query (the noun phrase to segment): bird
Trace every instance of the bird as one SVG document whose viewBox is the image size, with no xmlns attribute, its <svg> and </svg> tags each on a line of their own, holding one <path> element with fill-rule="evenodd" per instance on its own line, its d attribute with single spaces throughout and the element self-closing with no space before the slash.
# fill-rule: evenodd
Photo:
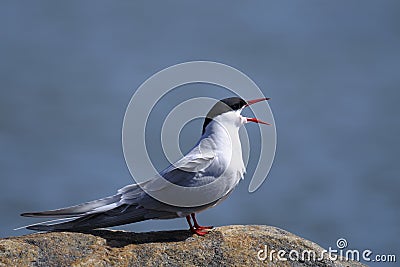
<svg viewBox="0 0 400 267">
<path fill-rule="evenodd" d="M 201 136 L 199 140 L 189 152 L 179 160 L 160 172 L 156 178 L 147 180 L 141 184 L 131 184 L 119 189 L 115 195 L 64 208 L 38 212 L 32 212 L 22 213 L 21 216 L 28 217 L 56 218 L 50 221 L 32 224 L 21 228 L 38 231 L 72 231 L 79 232 L 133 223 L 153 219 L 163 219 L 186 218 L 190 231 L 195 235 L 205 236 L 214 226 L 200 226 L 196 218 L 196 214 L 219 204 L 229 196 L 233 190 L 244 177 L 246 171 L 242 156 L 242 149 L 239 136 L 239 128 L 250 122 L 271 125 L 256 118 L 247 117 L 240 115 L 243 109 L 253 104 L 270 99 L 271 98 L 262 98 L 246 101 L 236 96 L 219 100 L 209 111 L 204 119 Z M 214 182 L 218 179 L 222 179 L 219 190 L 221 194 L 207 203 L 197 206 L 178 206 L 165 203 L 151 196 L 148 192 L 154 189 L 162 195 L 164 191 L 167 192 L 170 184 L 164 184 L 160 187 L 157 181 L 158 177 L 178 185 L 188 187 L 197 187 Z M 205 197 L 213 192 L 205 192 Z"/>
</svg>

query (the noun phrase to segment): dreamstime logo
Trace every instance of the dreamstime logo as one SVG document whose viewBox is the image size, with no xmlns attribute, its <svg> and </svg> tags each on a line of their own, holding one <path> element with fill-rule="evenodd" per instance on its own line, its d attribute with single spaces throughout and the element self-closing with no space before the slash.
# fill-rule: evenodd
<svg viewBox="0 0 400 267">
<path fill-rule="evenodd" d="M 339 238 L 336 243 L 336 246 L 340 249 L 346 248 L 348 246 L 347 241 L 347 240 L 343 238 Z"/>
<path fill-rule="evenodd" d="M 244 99 L 265 98 L 261 91 L 251 79 L 237 69 L 220 63 L 205 61 L 194 61 L 175 65 L 167 68 L 155 74 L 148 79 L 136 90 L 129 103 L 124 118 L 122 133 L 122 140 L 124 157 L 131 175 L 144 191 L 154 198 L 166 204 L 183 207 L 192 207 L 205 205 L 216 201 L 226 193 L 223 179 L 218 179 L 208 184 L 196 187 L 185 187 L 174 183 L 173 179 L 164 179 L 157 171 L 153 165 L 146 147 L 146 135 L 152 134 L 146 131 L 146 127 L 150 114 L 158 102 L 168 93 L 179 86 L 196 83 L 205 83 L 220 86 L 232 92 L 232 96 L 238 96 Z M 219 99 L 207 97 L 196 97 L 185 101 L 176 106 L 167 116 L 162 126 L 161 133 L 162 146 L 164 154 L 172 165 L 174 160 L 183 156 L 179 148 L 179 133 L 187 123 L 196 118 L 204 118 L 208 111 Z M 254 115 L 272 122 L 272 126 L 264 127 L 258 127 L 261 139 L 258 163 L 249 186 L 249 192 L 253 192 L 258 189 L 266 178 L 273 161 L 276 145 L 276 133 L 272 113 L 266 101 L 250 107 Z M 247 132 L 242 145 L 245 151 L 250 151 Z M 210 149 L 204 149 L 205 157 L 209 157 Z M 210 145 L 201 143 L 199 149 L 206 148 Z M 171 136 L 177 138 L 171 140 Z M 244 159 L 246 164 L 248 159 Z"/>
<path fill-rule="evenodd" d="M 337 250 L 332 248 L 333 247 L 329 247 L 328 250 L 324 249 L 320 250 L 312 250 L 308 249 L 300 251 L 293 249 L 288 251 L 283 249 L 279 250 L 270 249 L 267 245 L 264 245 L 264 248 L 259 250 L 257 254 L 257 258 L 261 261 L 267 261 L 271 262 L 278 261 L 297 261 L 320 262 L 325 259 L 327 259 L 331 261 L 335 261 L 339 260 L 344 261 L 353 261 L 380 262 L 380 263 L 387 262 L 396 262 L 396 254 L 374 254 L 371 250 L 367 249 L 363 250 L 351 249 L 347 249 L 348 243 L 345 238 L 339 238 L 336 243 Z"/>
</svg>

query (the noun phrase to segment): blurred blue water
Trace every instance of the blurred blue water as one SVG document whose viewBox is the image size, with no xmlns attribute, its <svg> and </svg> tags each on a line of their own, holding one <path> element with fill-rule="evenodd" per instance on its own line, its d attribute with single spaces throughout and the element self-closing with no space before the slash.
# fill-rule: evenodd
<svg viewBox="0 0 400 267">
<path fill-rule="evenodd" d="M 325 247 L 334 247 L 338 238 L 345 237 L 353 249 L 370 249 L 376 253 L 399 253 L 400 247 L 399 178 L 398 158 L 400 129 L 399 120 L 400 18 L 398 1 L 265 1 L 250 5 L 237 2 L 174 2 L 151 4 L 129 2 L 81 1 L 56 2 L 50 1 L 2 1 L 0 11 L 0 168 L 2 183 L 0 188 L 1 236 L 20 235 L 28 231 L 13 232 L 13 228 L 35 221 L 17 216 L 20 212 L 61 207 L 112 194 L 117 189 L 131 182 L 122 154 L 121 129 L 124 111 L 134 90 L 152 74 L 170 65 L 191 60 L 212 60 L 232 65 L 249 75 L 272 100 L 270 104 L 274 113 L 278 135 L 278 146 L 274 165 L 267 180 L 259 190 L 252 194 L 247 193 L 249 178 L 243 182 L 225 203 L 200 215 L 199 220 L 205 224 L 223 225 L 232 224 L 265 224 L 277 226 L 312 240 Z M 121 228 L 134 231 L 186 228 L 185 220 L 143 222 Z M 182 138 L 183 147 L 190 147 L 200 135 L 201 121 L 195 121 Z M 166 98 L 160 109 L 172 107 L 180 102 L 178 92 L 174 97 Z M 202 93 L 224 98 L 227 93 L 205 88 Z M 152 153 L 157 154 L 158 146 L 154 145 Z M 199 94 L 192 85 L 190 93 Z M 248 125 L 249 134 L 255 131 Z M 249 172 L 255 169 L 250 162 Z M 156 145 L 160 136 L 154 136 Z"/>
</svg>

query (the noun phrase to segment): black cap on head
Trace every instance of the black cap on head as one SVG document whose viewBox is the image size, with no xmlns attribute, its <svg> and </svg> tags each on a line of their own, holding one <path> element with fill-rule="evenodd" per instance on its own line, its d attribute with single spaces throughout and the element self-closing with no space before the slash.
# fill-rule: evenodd
<svg viewBox="0 0 400 267">
<path fill-rule="evenodd" d="M 211 122 L 213 118 L 226 112 L 238 110 L 247 105 L 246 101 L 239 97 L 229 97 L 231 98 L 226 98 L 219 101 L 214 105 L 208 113 L 204 121 L 202 134 L 204 134 L 206 126 Z"/>
</svg>

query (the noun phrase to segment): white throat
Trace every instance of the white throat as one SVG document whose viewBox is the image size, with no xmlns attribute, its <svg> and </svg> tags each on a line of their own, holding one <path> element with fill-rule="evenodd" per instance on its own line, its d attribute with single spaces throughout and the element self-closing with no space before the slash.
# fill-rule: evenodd
<svg viewBox="0 0 400 267">
<path fill-rule="evenodd" d="M 213 144 L 213 148 L 214 152 L 218 158 L 220 164 L 226 168 L 228 172 L 238 173 L 239 178 L 243 178 L 245 170 L 242 155 L 242 149 L 239 134 L 239 128 L 246 123 L 246 119 L 240 115 L 240 111 L 230 111 L 222 114 L 214 118 L 207 126 L 201 140 L 210 140 Z"/>
</svg>

